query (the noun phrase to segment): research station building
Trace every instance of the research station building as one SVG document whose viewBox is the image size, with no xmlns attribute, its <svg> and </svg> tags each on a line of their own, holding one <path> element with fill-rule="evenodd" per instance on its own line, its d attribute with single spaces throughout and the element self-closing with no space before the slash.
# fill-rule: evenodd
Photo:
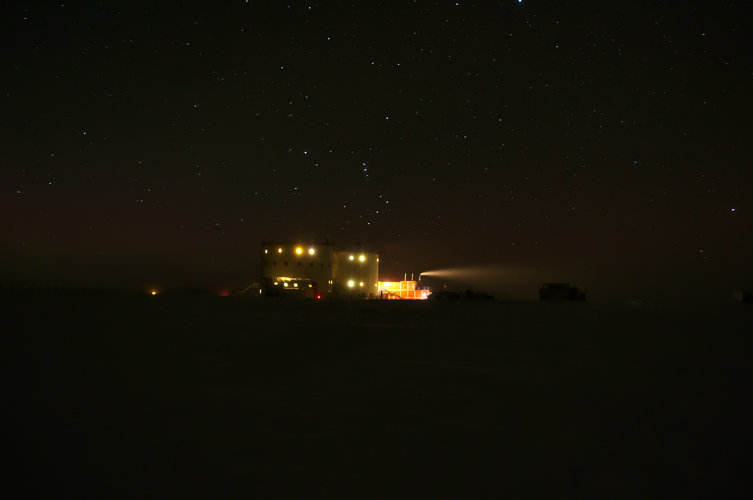
<svg viewBox="0 0 753 500">
<path fill-rule="evenodd" d="M 330 244 L 317 244 L 282 242 L 263 242 L 261 246 L 261 292 L 269 296 L 296 295 L 313 298 L 321 298 L 332 296 L 359 298 L 375 298 L 379 296 L 379 256 L 376 252 L 359 249 L 334 251 Z"/>
</svg>

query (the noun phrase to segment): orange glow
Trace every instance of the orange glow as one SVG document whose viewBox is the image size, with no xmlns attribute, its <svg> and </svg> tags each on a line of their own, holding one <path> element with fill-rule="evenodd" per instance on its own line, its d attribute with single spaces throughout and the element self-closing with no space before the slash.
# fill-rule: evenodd
<svg viewBox="0 0 753 500">
<path fill-rule="evenodd" d="M 156 290 L 152 290 L 151 293 L 152 296 L 157 295 L 158 292 Z"/>
<path fill-rule="evenodd" d="M 417 289 L 417 281 L 400 281 L 392 282 L 386 281 L 378 283 L 378 290 L 383 298 L 388 299 L 398 299 L 421 300 L 426 300 L 431 293 L 430 290 L 424 289 Z"/>
<path fill-rule="evenodd" d="M 301 255 L 303 253 L 303 249 L 301 247 L 297 247 L 295 250 L 295 252 L 297 255 Z"/>
</svg>

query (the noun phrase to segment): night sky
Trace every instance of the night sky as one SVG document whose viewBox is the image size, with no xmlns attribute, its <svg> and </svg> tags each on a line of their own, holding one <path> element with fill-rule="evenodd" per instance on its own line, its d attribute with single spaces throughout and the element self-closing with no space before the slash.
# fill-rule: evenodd
<svg viewBox="0 0 753 500">
<path fill-rule="evenodd" d="M 498 297 L 534 297 L 541 281 L 569 281 L 587 292 L 590 299 L 729 298 L 733 289 L 753 287 L 753 177 L 751 170 L 753 63 L 747 2 L 570 1 L 518 0 L 498 2 L 295 2 L 273 1 L 179 2 L 6 2 L 0 15 L 3 49 L 0 85 L 0 260 L 0 282 L 139 290 L 191 286 L 216 290 L 237 288 L 259 279 L 259 244 L 264 240 L 331 241 L 337 248 L 361 244 L 381 252 L 381 278 L 457 266 L 493 270 Z"/>
</svg>

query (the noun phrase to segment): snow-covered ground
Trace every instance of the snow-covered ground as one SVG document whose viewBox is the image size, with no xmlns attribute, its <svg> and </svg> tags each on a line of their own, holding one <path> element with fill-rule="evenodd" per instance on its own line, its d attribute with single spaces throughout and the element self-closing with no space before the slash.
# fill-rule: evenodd
<svg viewBox="0 0 753 500">
<path fill-rule="evenodd" d="M 7 296 L 3 356 L 9 382 L 10 443 L 18 473 L 28 494 L 209 495 L 255 493 L 288 495 L 488 497 L 506 493 L 612 497 L 727 496 L 745 485 L 744 457 L 749 456 L 750 416 L 745 407 L 750 394 L 750 361 L 753 309 L 745 303 L 664 307 L 493 301 L 400 302 L 321 302 L 255 301 L 201 297 L 42 294 Z"/>
</svg>

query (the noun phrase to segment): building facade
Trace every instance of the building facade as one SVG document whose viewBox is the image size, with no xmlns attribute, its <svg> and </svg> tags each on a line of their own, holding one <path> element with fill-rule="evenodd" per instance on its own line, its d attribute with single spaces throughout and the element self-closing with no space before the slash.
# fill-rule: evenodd
<svg viewBox="0 0 753 500">
<path fill-rule="evenodd" d="M 321 298 L 330 295 L 333 288 L 333 248 L 327 244 L 315 244 L 268 242 L 263 242 L 261 248 L 261 259 L 262 289 L 268 295 L 298 294 L 303 296 Z"/>
<path fill-rule="evenodd" d="M 379 282 L 379 253 L 358 248 L 347 250 L 334 250 L 331 245 L 294 242 L 263 242 L 261 246 L 261 281 L 259 292 L 268 296 L 297 296 L 315 298 L 323 298 L 331 296 L 361 299 L 426 299 L 431 292 L 427 288 L 418 288 L 418 283 L 414 281 Z"/>
<path fill-rule="evenodd" d="M 342 251 L 333 251 L 333 290 L 336 295 L 357 298 L 376 298 L 378 294 L 379 260 L 379 253 L 358 250 Z"/>
</svg>

